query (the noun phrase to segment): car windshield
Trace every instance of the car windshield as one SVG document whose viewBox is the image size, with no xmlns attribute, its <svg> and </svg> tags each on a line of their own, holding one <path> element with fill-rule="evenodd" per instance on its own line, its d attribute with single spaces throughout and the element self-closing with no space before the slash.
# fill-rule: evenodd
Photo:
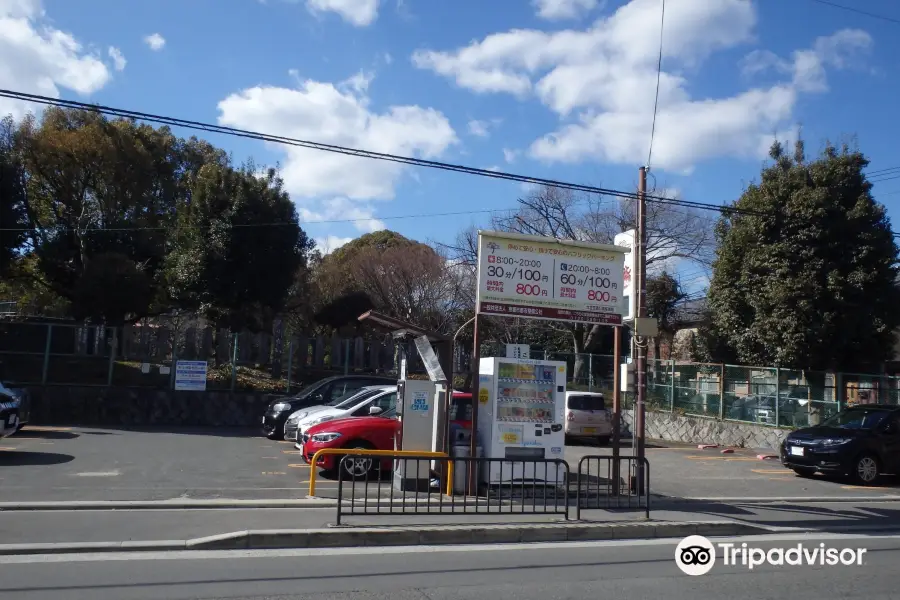
<svg viewBox="0 0 900 600">
<path fill-rule="evenodd" d="M 331 380 L 319 380 L 303 388 L 298 392 L 292 398 L 298 399 L 307 396 L 325 383 Z"/>
<path fill-rule="evenodd" d="M 605 409 L 604 397 L 592 395 L 573 395 L 568 398 L 567 402 L 569 410 L 583 410 L 596 411 Z"/>
<path fill-rule="evenodd" d="M 345 408 L 345 405 L 350 403 L 351 401 L 362 400 L 379 392 L 381 390 L 355 389 L 357 390 L 350 391 L 328 403 L 328 406 L 338 408 Z"/>
<path fill-rule="evenodd" d="M 834 415 L 825 421 L 823 425 L 829 427 L 834 427 L 847 429 L 870 430 L 875 428 L 890 412 L 880 409 L 849 409 Z"/>
</svg>

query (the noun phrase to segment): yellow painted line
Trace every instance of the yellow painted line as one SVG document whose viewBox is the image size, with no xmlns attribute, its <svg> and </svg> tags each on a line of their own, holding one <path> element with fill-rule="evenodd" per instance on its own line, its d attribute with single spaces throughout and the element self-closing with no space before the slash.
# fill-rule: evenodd
<svg viewBox="0 0 900 600">
<path fill-rule="evenodd" d="M 277 443 L 284 444 L 290 444 L 292 445 L 296 443 L 294 441 L 286 440 L 282 440 Z"/>
<path fill-rule="evenodd" d="M 16 449 L 18 448 L 14 447 L 4 446 L 5 447 L 0 447 L 0 451 L 11 451 Z"/>
<path fill-rule="evenodd" d="M 791 474 L 787 472 L 787 469 L 751 469 L 752 472 L 762 474 L 779 474 L 788 475 Z"/>
<path fill-rule="evenodd" d="M 879 490 L 884 491 L 884 488 L 876 486 L 864 486 L 846 485 L 840 487 L 843 489 L 849 489 L 870 490 Z"/>
<path fill-rule="evenodd" d="M 281 451 L 285 454 L 302 454 L 302 451 L 298 450 L 289 450 L 285 451 Z"/>
<path fill-rule="evenodd" d="M 293 468 L 310 468 L 310 465 L 308 465 L 304 463 L 299 463 L 295 464 L 289 464 L 288 467 Z"/>
<path fill-rule="evenodd" d="M 267 471 L 263 471 L 262 474 L 265 475 L 285 475 L 288 473 L 284 472 L 277 471 L 271 472 Z"/>
</svg>

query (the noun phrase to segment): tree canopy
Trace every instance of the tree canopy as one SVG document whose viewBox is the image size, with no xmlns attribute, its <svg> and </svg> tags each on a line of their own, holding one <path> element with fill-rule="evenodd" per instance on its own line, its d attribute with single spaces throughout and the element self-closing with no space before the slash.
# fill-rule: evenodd
<svg viewBox="0 0 900 600">
<path fill-rule="evenodd" d="M 815 369 L 852 371 L 876 368 L 893 354 L 894 333 L 900 322 L 898 286 L 898 250 L 884 206 L 872 200 L 871 187 L 863 172 L 869 161 L 859 151 L 828 145 L 816 160 L 806 161 L 801 141 L 790 157 L 778 143 L 771 148 L 772 164 L 762 171 L 760 182 L 749 187 L 717 226 L 718 247 L 709 294 L 714 333 L 743 363 Z"/>
<path fill-rule="evenodd" d="M 15 300 L 60 307 L 71 317 L 116 322 L 179 309 L 198 310 L 215 319 L 232 319 L 238 314 L 269 314 L 282 308 L 286 292 L 311 245 L 297 222 L 294 208 L 274 170 L 259 176 L 251 165 L 235 169 L 226 153 L 203 140 L 178 138 L 166 127 L 156 128 L 125 119 L 109 119 L 94 111 L 48 108 L 39 119 L 29 116 L 16 125 L 9 118 L 0 125 L 0 185 L 3 193 L 0 209 L 4 223 L 21 224 L 21 235 L 4 232 L 0 257 L 4 262 L 4 292 Z"/>
</svg>

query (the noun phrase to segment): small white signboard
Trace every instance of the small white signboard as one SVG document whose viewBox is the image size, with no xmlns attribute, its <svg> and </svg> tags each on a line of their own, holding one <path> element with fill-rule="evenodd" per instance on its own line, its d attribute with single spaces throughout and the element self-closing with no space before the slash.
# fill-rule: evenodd
<svg viewBox="0 0 900 600">
<path fill-rule="evenodd" d="M 206 391 L 208 365 L 206 361 L 187 361 L 179 360 L 176 362 L 175 383 L 175 390 L 186 391 Z"/>
</svg>

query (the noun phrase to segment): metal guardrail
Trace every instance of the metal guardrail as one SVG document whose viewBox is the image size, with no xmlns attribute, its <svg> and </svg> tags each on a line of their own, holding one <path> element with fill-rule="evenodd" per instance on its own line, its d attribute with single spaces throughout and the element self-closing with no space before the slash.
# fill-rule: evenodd
<svg viewBox="0 0 900 600">
<path fill-rule="evenodd" d="M 581 509 L 643 508 L 648 519 L 650 515 L 650 469 L 648 459 L 631 456 L 620 456 L 617 463 L 610 455 L 588 455 L 580 459 L 577 468 L 576 519 L 581 520 Z"/>
<path fill-rule="evenodd" d="M 340 525 L 343 515 L 380 514 L 492 514 L 562 515 L 568 521 L 569 511 L 567 483 L 571 478 L 569 465 L 563 459 L 521 459 L 435 456 L 412 452 L 404 453 L 359 454 L 345 450 L 338 466 L 337 514 L 336 525 Z M 444 491 L 436 485 L 415 486 L 411 489 L 395 489 L 393 478 L 386 481 L 383 476 L 350 478 L 344 463 L 367 456 L 384 456 L 392 457 L 395 469 L 403 462 L 403 472 L 419 474 L 425 469 L 429 474 L 429 480 L 438 478 L 433 474 L 438 471 L 447 473 L 447 486 Z M 464 488 L 472 469 L 486 468 L 499 463 L 500 467 L 493 483 L 482 483 L 478 495 L 467 495 L 454 488 L 454 473 L 464 474 L 459 487 Z M 529 478 L 520 476 L 530 470 L 534 476 Z M 459 469 L 459 463 L 465 463 L 464 469 Z"/>
<path fill-rule="evenodd" d="M 448 454 L 441 452 L 412 451 L 354 449 L 326 448 L 316 452 L 310 460 L 311 465 L 308 495 L 315 496 L 317 477 L 317 466 L 321 457 L 331 455 L 346 457 L 377 457 L 395 459 L 399 457 L 412 457 L 429 460 L 443 458 L 448 458 Z M 453 463 L 449 463 L 447 476 L 448 490 L 453 480 Z M 343 473 L 342 465 L 343 459 L 339 459 L 338 472 Z"/>
</svg>

